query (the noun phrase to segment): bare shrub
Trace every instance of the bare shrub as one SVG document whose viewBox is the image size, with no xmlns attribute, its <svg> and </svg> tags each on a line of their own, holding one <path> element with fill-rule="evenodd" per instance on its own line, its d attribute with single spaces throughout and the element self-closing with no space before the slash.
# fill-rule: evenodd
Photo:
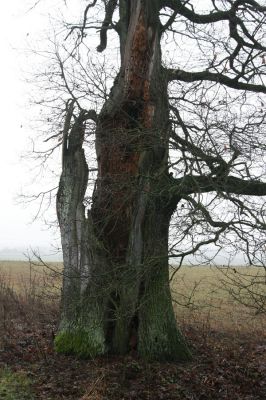
<svg viewBox="0 0 266 400">
<path fill-rule="evenodd" d="M 58 275 L 55 268 L 53 272 L 45 268 L 40 268 L 29 263 L 27 271 L 22 269 L 19 275 L 16 279 L 12 275 L 12 265 L 9 272 L 4 269 L 0 269 L 0 342 L 3 346 L 15 340 L 20 336 L 23 337 L 30 336 L 30 340 L 35 346 L 40 357 L 46 357 L 46 352 L 42 345 L 40 338 L 45 330 L 46 334 L 50 335 L 52 344 L 55 327 L 55 322 L 58 317 L 59 307 L 59 297 L 60 293 L 59 288 L 60 283 L 59 278 L 59 272 Z"/>
</svg>

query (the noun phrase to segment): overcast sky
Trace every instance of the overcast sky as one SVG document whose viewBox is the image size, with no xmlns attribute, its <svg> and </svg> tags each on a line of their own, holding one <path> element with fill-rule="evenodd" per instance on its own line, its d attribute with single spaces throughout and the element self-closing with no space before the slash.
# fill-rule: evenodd
<svg viewBox="0 0 266 400">
<path fill-rule="evenodd" d="M 46 0 L 31 12 L 30 7 L 37 1 L 19 0 L 14 0 L 1 3 L 2 17 L 0 27 L 0 38 L 1 60 L 0 66 L 1 94 L 0 98 L 1 108 L 1 118 L 0 177 L 1 185 L 0 208 L 0 248 L 9 247 L 47 246 L 54 241 L 54 236 L 40 220 L 32 223 L 36 210 L 36 205 L 23 206 L 17 202 L 17 196 L 25 189 L 29 191 L 29 184 L 32 178 L 26 162 L 21 160 L 21 156 L 29 144 L 28 137 L 34 134 L 29 128 L 29 124 L 31 116 L 29 106 L 27 93 L 29 89 L 25 82 L 25 73 L 28 69 L 26 49 L 32 37 L 36 39 L 46 27 L 48 23 L 48 16 L 44 11 L 52 2 L 55 7 L 59 1 Z"/>
</svg>

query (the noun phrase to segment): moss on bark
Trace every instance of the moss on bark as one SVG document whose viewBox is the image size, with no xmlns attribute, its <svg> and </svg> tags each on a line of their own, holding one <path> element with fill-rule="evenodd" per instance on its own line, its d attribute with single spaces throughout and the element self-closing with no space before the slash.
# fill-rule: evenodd
<svg viewBox="0 0 266 400">
<path fill-rule="evenodd" d="M 87 330 L 82 327 L 75 327 L 77 328 L 68 329 L 60 331 L 57 335 L 55 339 L 55 348 L 57 352 L 67 354 L 75 354 L 82 358 L 93 358 L 97 356 L 102 355 L 105 351 L 105 340 L 103 332 L 100 328 L 92 330 L 93 329 Z"/>
</svg>

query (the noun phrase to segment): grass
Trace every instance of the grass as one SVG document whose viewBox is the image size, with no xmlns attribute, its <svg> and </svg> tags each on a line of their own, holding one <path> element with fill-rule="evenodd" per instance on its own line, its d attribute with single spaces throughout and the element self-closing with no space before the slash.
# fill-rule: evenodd
<svg viewBox="0 0 266 400">
<path fill-rule="evenodd" d="M 34 400 L 34 396 L 32 390 L 32 384 L 30 380 L 24 372 L 13 372 L 7 368 L 0 370 L 0 399 L 9 400 Z"/>
</svg>

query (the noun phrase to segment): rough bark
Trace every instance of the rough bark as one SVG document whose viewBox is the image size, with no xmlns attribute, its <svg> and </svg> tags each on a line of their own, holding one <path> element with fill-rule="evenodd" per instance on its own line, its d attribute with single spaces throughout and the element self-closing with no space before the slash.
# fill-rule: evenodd
<svg viewBox="0 0 266 400">
<path fill-rule="evenodd" d="M 104 253 L 94 233 L 93 226 L 90 215 L 85 218 L 85 209 L 83 202 L 87 186 L 88 170 L 84 152 L 82 148 L 84 136 L 84 115 L 81 113 L 75 122 L 69 134 L 66 127 L 63 150 L 63 165 L 57 198 L 57 211 L 61 234 L 64 264 L 64 272 L 62 296 L 62 312 L 59 330 L 55 343 L 57 350 L 64 352 L 74 352 L 83 356 L 91 356 L 105 352 L 105 343 L 103 325 L 103 315 L 105 296 L 99 296 L 97 286 L 100 282 L 103 274 L 105 263 Z"/>
<path fill-rule="evenodd" d="M 83 356 L 94 356 L 108 351 L 123 354 L 135 348 L 141 356 L 153 359 L 182 360 L 190 358 L 190 354 L 177 328 L 171 302 L 168 272 L 168 226 L 173 209 L 164 199 L 161 191 L 162 183 L 167 177 L 168 141 L 169 130 L 168 119 L 167 80 L 161 64 L 160 37 L 160 24 L 158 14 L 159 1 L 137 1 L 121 2 L 121 46 L 123 52 L 120 72 L 115 81 L 110 97 L 99 115 L 96 132 L 96 149 L 98 164 L 98 176 L 94 191 L 91 211 L 86 217 L 83 202 L 88 176 L 88 169 L 83 150 L 84 121 L 80 115 L 67 136 L 63 162 L 63 169 L 57 199 L 57 211 L 61 231 L 65 273 L 63 289 L 62 318 L 55 345 L 58 351 L 76 353 Z"/>
</svg>

